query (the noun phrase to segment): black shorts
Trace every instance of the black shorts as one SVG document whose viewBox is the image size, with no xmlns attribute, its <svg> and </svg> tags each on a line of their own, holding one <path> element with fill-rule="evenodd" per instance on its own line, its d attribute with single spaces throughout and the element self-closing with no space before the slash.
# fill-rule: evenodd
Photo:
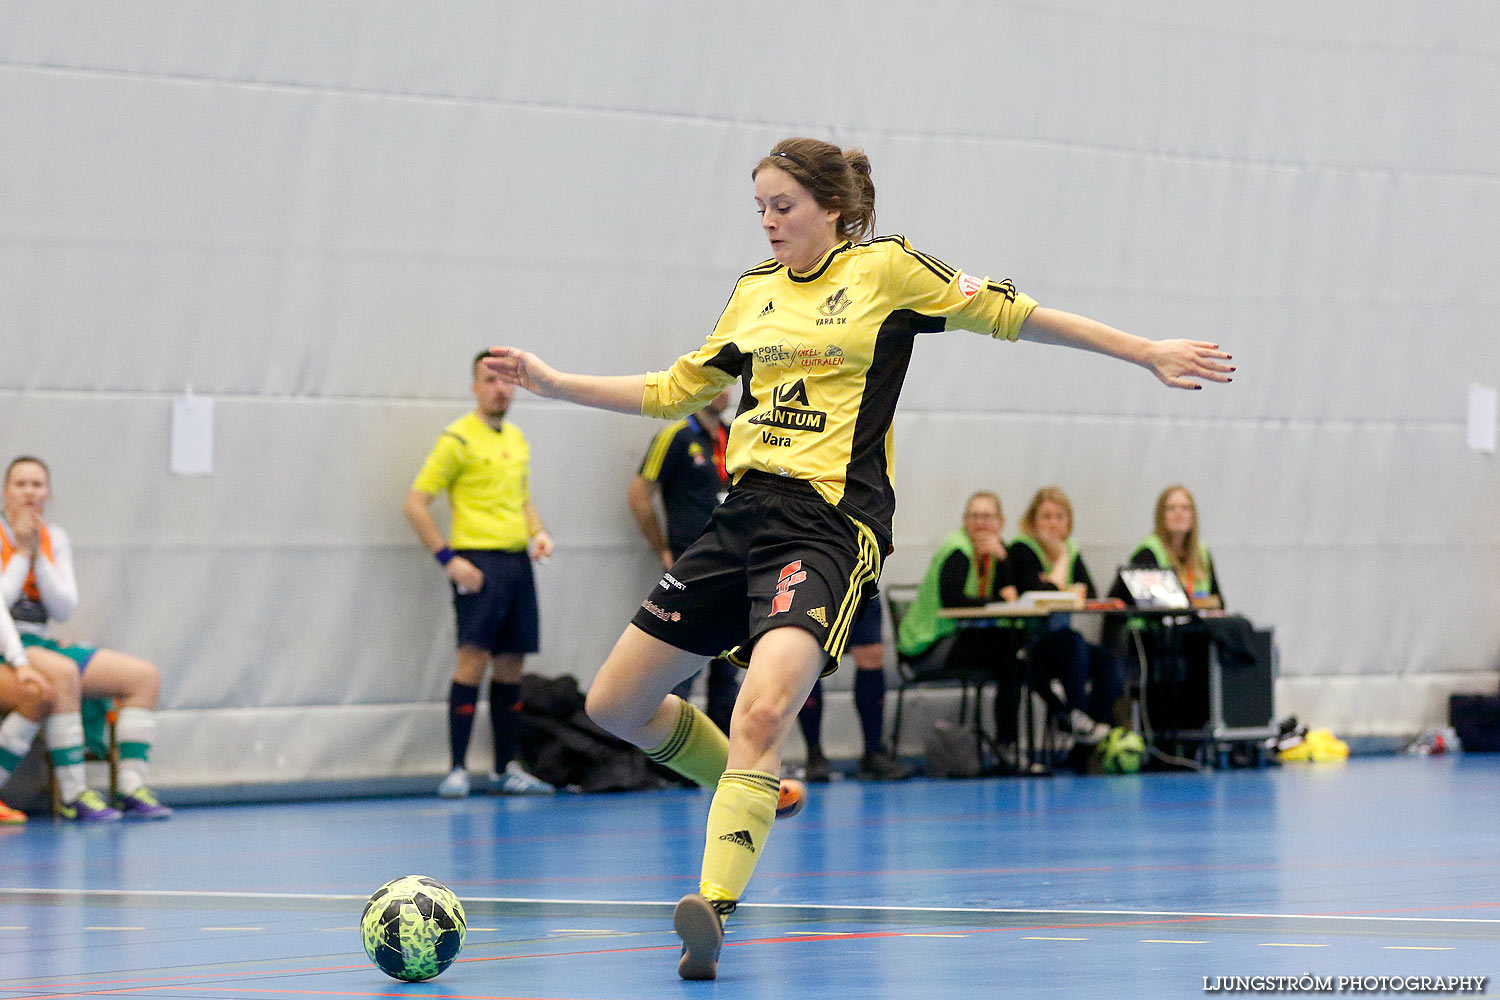
<svg viewBox="0 0 1500 1000">
<path fill-rule="evenodd" d="M 768 630 L 787 625 L 802 628 L 815 636 L 830 659 L 825 674 L 835 669 L 849 639 L 852 624 L 874 590 L 882 565 L 882 550 L 873 529 L 826 502 L 804 481 L 747 472 L 714 513 L 705 531 L 660 580 L 632 620 L 637 627 L 672 646 L 703 656 L 725 655 L 740 666 L 747 665 L 753 644 Z"/>
<path fill-rule="evenodd" d="M 539 648 L 538 608 L 531 562 L 528 553 L 493 550 L 460 550 L 456 553 L 471 562 L 484 573 L 484 584 L 477 593 L 459 594 L 455 586 L 453 600 L 457 625 L 457 645 L 478 647 L 494 654 L 535 654 Z"/>
</svg>

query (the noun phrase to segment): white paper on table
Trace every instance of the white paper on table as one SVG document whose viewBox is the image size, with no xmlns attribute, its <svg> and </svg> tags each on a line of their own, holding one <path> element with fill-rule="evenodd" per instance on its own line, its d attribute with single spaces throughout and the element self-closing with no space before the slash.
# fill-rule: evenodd
<svg viewBox="0 0 1500 1000">
<path fill-rule="evenodd" d="M 1497 388 L 1474 384 L 1469 387 L 1468 408 L 1467 442 L 1470 449 L 1488 453 L 1495 453 L 1497 449 Z"/>
<path fill-rule="evenodd" d="M 169 467 L 172 474 L 188 476 L 206 476 L 212 474 L 213 454 L 213 398 L 188 394 L 173 400 Z"/>
</svg>

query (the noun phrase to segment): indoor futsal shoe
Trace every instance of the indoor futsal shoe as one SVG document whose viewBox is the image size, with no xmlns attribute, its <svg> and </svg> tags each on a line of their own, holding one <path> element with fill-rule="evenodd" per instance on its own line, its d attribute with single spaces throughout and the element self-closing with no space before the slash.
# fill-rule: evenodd
<svg viewBox="0 0 1500 1000">
<path fill-rule="evenodd" d="M 790 818 L 801 811 L 805 803 L 807 795 L 806 788 L 803 782 L 796 779 L 785 778 L 780 780 L 779 794 L 775 817 L 778 820 Z"/>
<path fill-rule="evenodd" d="M 683 897 L 675 907 L 673 918 L 674 929 L 683 942 L 678 972 L 681 978 L 687 980 L 712 980 L 716 978 L 718 961 L 724 938 L 724 917 L 736 907 L 734 901 L 711 901 L 699 894 L 693 893 Z"/>
<path fill-rule="evenodd" d="M 172 813 L 172 809 L 160 803 L 155 794 L 149 787 L 141 786 L 133 791 L 122 794 L 116 798 L 115 805 L 126 819 L 141 820 L 158 820 L 168 818 Z"/>
<path fill-rule="evenodd" d="M 552 795 L 557 792 L 553 785 L 525 771 L 519 762 L 513 760 L 508 762 L 503 772 L 491 772 L 489 776 L 490 787 L 493 792 L 504 795 Z"/>
<path fill-rule="evenodd" d="M 465 768 L 454 768 L 443 780 L 438 787 L 437 793 L 440 797 L 453 799 L 467 797 L 470 791 L 470 780 Z"/>
<path fill-rule="evenodd" d="M 65 820 L 83 823 L 119 821 L 122 817 L 121 812 L 109 806 L 98 792 L 91 789 L 86 789 L 72 802 L 62 804 L 58 808 L 58 815 Z"/>
</svg>

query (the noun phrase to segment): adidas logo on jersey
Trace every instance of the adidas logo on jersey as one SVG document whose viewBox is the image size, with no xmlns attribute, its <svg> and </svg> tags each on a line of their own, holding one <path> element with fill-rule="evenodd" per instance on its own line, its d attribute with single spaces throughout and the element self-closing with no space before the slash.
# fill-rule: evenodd
<svg viewBox="0 0 1500 1000">
<path fill-rule="evenodd" d="M 719 840 L 732 843 L 745 848 L 754 854 L 756 850 L 752 838 L 747 830 L 742 830 L 722 835 Z"/>
<path fill-rule="evenodd" d="M 828 625 L 825 608 L 819 607 L 807 611 L 808 616 L 814 619 L 817 623 L 826 628 Z"/>
<path fill-rule="evenodd" d="M 763 318 L 770 314 L 774 313 L 774 307 L 773 300 L 768 300 L 764 307 L 758 315 L 758 318 Z"/>
</svg>

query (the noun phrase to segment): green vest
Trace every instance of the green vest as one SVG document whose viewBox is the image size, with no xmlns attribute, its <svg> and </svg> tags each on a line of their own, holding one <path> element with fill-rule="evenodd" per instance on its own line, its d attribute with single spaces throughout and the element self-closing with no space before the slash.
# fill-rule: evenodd
<svg viewBox="0 0 1500 1000">
<path fill-rule="evenodd" d="M 1044 575 L 1051 571 L 1053 565 L 1041 543 L 1028 535 L 1022 534 L 1016 536 L 1015 541 L 1026 545 L 1037 557 L 1043 568 Z M 1070 586 L 1074 583 L 1073 574 L 1073 569 L 1079 553 L 1079 547 L 1070 537 L 1065 542 L 1065 549 L 1068 566 L 1066 577 L 1066 586 Z"/>
<path fill-rule="evenodd" d="M 937 613 L 941 608 L 940 582 L 941 568 L 954 551 L 960 551 L 969 558 L 969 569 L 964 588 L 965 594 L 972 597 L 980 597 L 977 564 L 970 539 L 964 530 L 957 529 L 942 541 L 933 557 L 915 596 L 900 624 L 896 642 L 905 656 L 918 656 L 925 652 L 939 639 L 954 632 L 957 625 L 950 619 L 939 618 Z"/>
<path fill-rule="evenodd" d="M 1189 596 L 1195 598 L 1211 596 L 1213 587 L 1213 567 L 1207 547 L 1200 541 L 1198 548 L 1198 558 L 1204 569 L 1204 576 L 1200 579 L 1195 579 L 1193 589 Z M 1147 550 L 1155 557 L 1157 568 L 1166 569 L 1173 567 L 1165 541 L 1153 533 L 1138 545 L 1135 552 Z"/>
</svg>

